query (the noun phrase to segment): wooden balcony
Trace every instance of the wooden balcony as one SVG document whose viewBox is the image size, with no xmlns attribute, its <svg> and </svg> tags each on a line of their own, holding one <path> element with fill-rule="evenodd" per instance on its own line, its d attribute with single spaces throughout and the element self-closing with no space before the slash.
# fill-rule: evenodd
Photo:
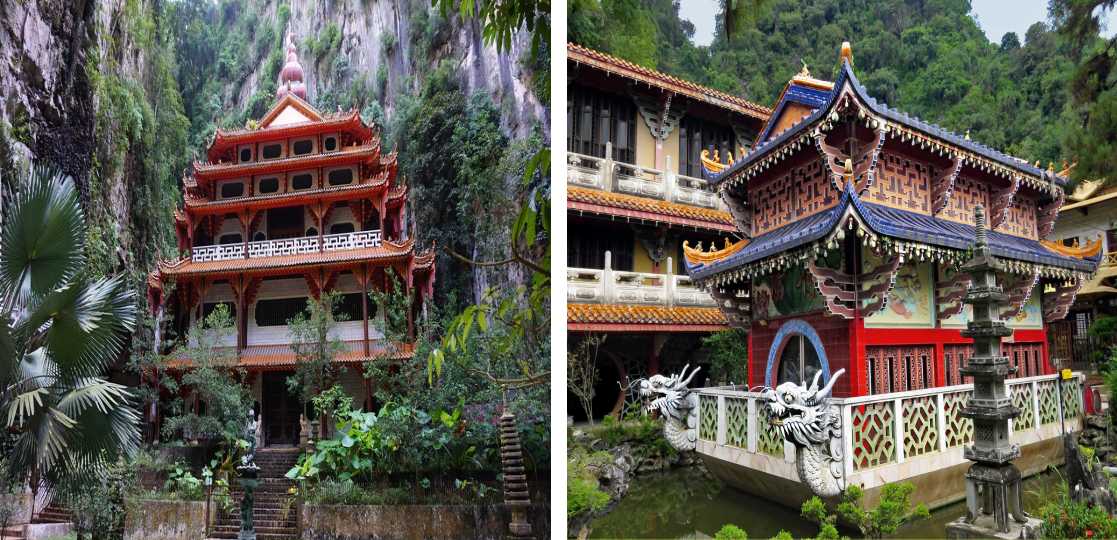
<svg viewBox="0 0 1117 540">
<path fill-rule="evenodd" d="M 728 211 L 727 206 L 704 180 L 671 172 L 670 155 L 667 159 L 667 170 L 663 171 L 615 161 L 610 158 L 602 158 L 576 153 L 568 152 L 568 184 L 586 188 L 632 195 L 705 208 Z M 612 155 L 611 144 L 606 144 L 606 155 Z"/>
<path fill-rule="evenodd" d="M 605 269 L 568 268 L 568 303 L 583 303 L 676 306 L 685 307 L 716 307 L 717 303 L 710 294 L 697 288 L 688 276 L 675 274 L 670 272 L 663 274 L 620 271 L 611 269 L 611 252 L 605 252 Z M 666 261 L 666 266 L 669 270 L 674 265 L 670 256 Z"/>
<path fill-rule="evenodd" d="M 321 237 L 321 245 L 318 236 L 312 236 L 229 244 L 223 244 L 193 247 L 191 253 L 191 262 L 204 262 L 289 255 L 375 247 L 381 246 L 382 234 L 381 230 L 371 230 L 348 233 L 325 235 Z M 247 256 L 245 251 L 247 246 Z"/>
</svg>

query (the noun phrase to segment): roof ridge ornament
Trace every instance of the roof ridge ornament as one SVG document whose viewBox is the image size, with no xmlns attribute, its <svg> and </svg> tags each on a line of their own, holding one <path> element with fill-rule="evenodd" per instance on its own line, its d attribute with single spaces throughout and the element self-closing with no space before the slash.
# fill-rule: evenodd
<svg viewBox="0 0 1117 540">
<path fill-rule="evenodd" d="M 849 63 L 852 68 L 853 62 L 853 58 L 851 45 L 849 41 L 845 41 L 842 43 L 840 55 L 841 61 Z"/>
<path fill-rule="evenodd" d="M 289 21 L 284 44 L 286 62 L 280 72 L 276 93 L 277 100 L 287 95 L 295 95 L 305 101 L 307 100 L 307 90 L 304 80 L 304 71 L 298 59 L 293 30 Z"/>
</svg>

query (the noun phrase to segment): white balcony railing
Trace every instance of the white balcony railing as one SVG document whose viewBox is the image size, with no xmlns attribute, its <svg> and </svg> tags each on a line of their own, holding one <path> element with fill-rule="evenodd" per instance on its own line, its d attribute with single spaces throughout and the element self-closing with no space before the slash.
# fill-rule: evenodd
<svg viewBox="0 0 1117 540">
<path fill-rule="evenodd" d="M 669 256 L 665 261 L 669 273 L 664 274 L 618 271 L 611 269 L 611 253 L 607 251 L 605 255 L 605 269 L 568 268 L 568 302 L 588 303 L 624 304 L 699 307 L 714 307 L 718 304 L 709 294 L 697 288 L 688 276 L 676 275 L 672 272 L 673 262 Z"/>
<path fill-rule="evenodd" d="M 705 180 L 672 172 L 671 157 L 667 156 L 666 171 L 652 168 L 645 168 L 626 163 L 614 161 L 611 157 L 603 158 L 568 152 L 568 184 L 598 190 L 622 193 L 694 206 L 728 211 L 727 206 L 713 191 Z M 612 143 L 606 143 L 606 156 L 612 156 Z"/>
<path fill-rule="evenodd" d="M 248 258 L 265 257 L 363 248 L 381 246 L 382 232 L 378 230 L 326 235 L 321 237 L 322 243 L 320 248 L 319 237 L 314 236 L 247 242 Z M 190 259 L 195 262 L 217 261 L 244 258 L 245 243 L 193 247 Z"/>
<path fill-rule="evenodd" d="M 961 385 L 830 400 L 841 414 L 844 477 L 848 483 L 861 485 L 868 489 L 888 482 L 904 480 L 966 462 L 962 447 L 972 443 L 974 430 L 973 422 L 961 414 L 973 390 L 973 384 Z M 793 465 L 796 448 L 786 443 L 771 423 L 763 393 L 744 391 L 744 387 L 699 388 L 699 414 L 698 453 L 717 456 L 745 467 L 758 469 L 798 482 L 798 475 Z M 1006 380 L 1009 394 L 1021 414 L 1009 422 L 1010 442 L 1022 446 L 1061 436 L 1062 429 L 1079 430 L 1084 416 L 1083 389 L 1085 378 L 1080 373 L 1065 381 L 1057 374 Z"/>
</svg>

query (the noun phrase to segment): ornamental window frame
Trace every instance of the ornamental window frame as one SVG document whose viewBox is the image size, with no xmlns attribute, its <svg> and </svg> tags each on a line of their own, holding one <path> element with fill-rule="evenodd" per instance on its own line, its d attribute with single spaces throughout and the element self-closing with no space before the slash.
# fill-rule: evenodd
<svg viewBox="0 0 1117 540">
<path fill-rule="evenodd" d="M 302 137 L 289 140 L 290 155 L 297 157 L 312 155 L 318 153 L 318 140 L 314 137 Z M 297 145 L 304 142 L 309 142 L 311 146 L 309 151 L 302 153 L 297 153 L 295 147 Z"/>
<path fill-rule="evenodd" d="M 279 141 L 272 141 L 262 142 L 258 144 L 256 155 L 259 157 L 259 161 L 272 161 L 286 158 L 288 154 L 287 140 L 281 140 Z M 279 154 L 273 157 L 265 157 L 265 150 L 274 146 L 279 146 Z"/>
<path fill-rule="evenodd" d="M 215 191 L 218 199 L 227 200 L 243 198 L 248 195 L 248 191 L 245 179 L 239 177 L 238 179 L 224 180 L 217 183 Z M 224 194 L 225 186 L 238 185 L 242 186 L 240 194 L 227 196 Z"/>
</svg>

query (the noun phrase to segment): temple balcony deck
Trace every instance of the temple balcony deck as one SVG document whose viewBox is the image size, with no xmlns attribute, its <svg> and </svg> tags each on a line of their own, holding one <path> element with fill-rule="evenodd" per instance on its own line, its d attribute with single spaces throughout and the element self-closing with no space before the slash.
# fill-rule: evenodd
<svg viewBox="0 0 1117 540">
<path fill-rule="evenodd" d="M 664 274 L 612 270 L 611 258 L 607 252 L 604 269 L 578 268 L 567 268 L 568 303 L 583 303 L 695 307 L 715 308 L 718 304 L 710 294 L 697 288 L 688 275 L 677 275 L 670 271 L 674 262 L 668 256 L 666 266 L 670 270 Z"/>
<path fill-rule="evenodd" d="M 963 472 L 970 462 L 963 457 L 963 447 L 973 442 L 973 423 L 959 414 L 973 391 L 972 384 L 829 400 L 841 413 L 843 434 L 841 442 L 845 480 L 871 492 L 890 482 L 911 481 L 917 485 L 913 498 L 935 508 L 964 498 Z M 784 441 L 769 421 L 764 395 L 737 387 L 699 388 L 699 430 L 696 450 L 713 473 L 733 485 L 797 508 L 810 495 L 808 487 L 800 482 L 795 462 L 797 447 Z M 1022 447 L 1022 457 L 1016 461 L 1023 474 L 1033 474 L 1061 461 L 1062 444 L 1059 438 L 1064 428 L 1071 432 L 1082 428 L 1084 375 L 1077 373 L 1069 380 L 1060 380 L 1059 374 L 1010 379 L 1006 381 L 1015 406 L 1021 409 L 1021 415 L 1010 422 L 1011 442 Z"/>
<path fill-rule="evenodd" d="M 310 236 L 271 240 L 202 246 L 197 246 L 191 249 L 191 262 L 206 262 L 250 258 L 256 258 L 346 250 L 353 249 L 381 247 L 382 231 L 376 230 L 346 233 L 325 235 L 321 237 L 321 244 L 318 236 Z"/>
<path fill-rule="evenodd" d="M 728 208 L 704 180 L 671 172 L 670 162 L 666 171 L 643 167 L 606 158 L 600 158 L 583 154 L 568 152 L 568 185 L 609 192 L 619 193 L 727 212 Z M 606 154 L 611 156 L 611 151 L 607 149 Z"/>
</svg>

